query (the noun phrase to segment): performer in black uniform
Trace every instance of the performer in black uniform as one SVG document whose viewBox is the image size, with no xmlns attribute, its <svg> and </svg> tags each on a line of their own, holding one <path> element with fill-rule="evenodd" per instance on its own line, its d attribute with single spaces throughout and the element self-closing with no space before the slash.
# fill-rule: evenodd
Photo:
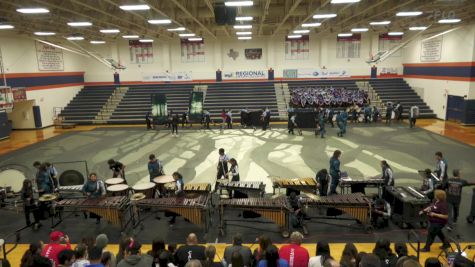
<svg viewBox="0 0 475 267">
<path fill-rule="evenodd" d="M 24 205 L 24 213 L 26 221 L 26 225 L 29 226 L 31 225 L 30 217 L 30 213 L 33 213 L 34 221 L 34 225 L 32 226 L 36 229 L 40 226 L 41 212 L 38 206 L 34 197 L 34 193 L 32 184 L 31 180 L 27 179 L 26 178 L 23 182 L 23 186 L 21 192 L 21 197 L 23 201 Z"/>
<path fill-rule="evenodd" d="M 384 195 L 386 191 L 386 187 L 391 187 L 395 185 L 394 180 L 392 168 L 389 165 L 386 160 L 382 160 L 381 163 L 382 170 L 382 174 L 381 179 L 383 179 L 384 183 L 382 190 L 383 195 Z"/>
<path fill-rule="evenodd" d="M 379 229 L 387 227 L 389 224 L 389 220 L 391 216 L 391 207 L 388 202 L 387 202 L 383 199 L 380 198 L 375 200 L 373 207 L 372 214 L 372 223 L 375 228 Z"/>
<path fill-rule="evenodd" d="M 125 179 L 125 165 L 118 161 L 113 160 L 115 159 L 109 159 L 108 162 L 109 167 L 112 171 L 113 175 L 112 177 L 114 178 L 118 178 L 119 177 Z"/>
<path fill-rule="evenodd" d="M 103 181 L 97 179 L 97 174 L 95 173 L 90 173 L 88 180 L 83 186 L 82 191 L 86 196 L 88 198 L 97 198 L 105 196 L 106 192 L 105 187 Z M 91 212 L 89 216 L 91 218 L 95 218 L 96 220 L 96 224 L 100 223 L 101 216 L 98 215 Z M 86 215 L 88 214 L 84 213 L 85 217 L 88 216 Z"/>
<path fill-rule="evenodd" d="M 435 153 L 436 164 L 436 168 L 435 172 L 438 179 L 439 178 L 441 185 L 442 188 L 439 189 L 445 189 L 447 184 L 448 176 L 448 166 L 447 162 L 444 158 L 442 152 L 441 153 L 440 151 Z"/>
<path fill-rule="evenodd" d="M 317 186 L 319 191 L 319 195 L 322 196 L 327 196 L 328 190 L 328 185 L 331 177 L 329 175 L 327 169 L 323 169 L 319 171 L 318 172 L 316 175 Z"/>
</svg>

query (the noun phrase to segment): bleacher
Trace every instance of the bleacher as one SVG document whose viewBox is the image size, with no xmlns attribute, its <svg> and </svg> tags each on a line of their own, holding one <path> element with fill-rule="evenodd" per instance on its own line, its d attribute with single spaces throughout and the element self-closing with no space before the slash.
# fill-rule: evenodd
<svg viewBox="0 0 475 267">
<path fill-rule="evenodd" d="M 187 110 L 189 103 L 190 97 L 194 84 L 161 84 L 157 85 L 141 85 L 129 86 L 129 89 L 118 106 L 117 107 L 108 121 L 109 124 L 138 124 L 136 123 L 145 124 L 145 116 L 147 112 L 151 112 L 151 94 L 165 93 L 167 97 L 167 108 L 169 112 L 171 110 L 175 113 L 181 114 Z"/>
<path fill-rule="evenodd" d="M 61 112 L 59 115 L 63 121 L 68 123 L 85 124 L 92 124 L 96 116 L 103 106 L 108 100 L 111 96 L 115 89 L 115 86 L 85 86 L 68 104 Z"/>
<path fill-rule="evenodd" d="M 383 103 L 390 101 L 395 104 L 399 101 L 404 106 L 403 115 L 404 117 L 408 117 L 409 108 L 414 105 L 417 105 L 419 108 L 421 118 L 435 118 L 435 114 L 430 108 L 412 88 L 401 78 L 396 78 L 394 79 L 373 79 L 369 81 L 370 84 L 379 97 Z"/>
<path fill-rule="evenodd" d="M 227 110 L 232 109 L 234 116 L 233 120 L 238 120 L 239 118 L 240 110 L 245 107 L 250 111 L 260 110 L 266 107 L 269 108 L 273 117 L 278 116 L 278 110 L 274 84 L 273 82 L 241 82 L 237 83 L 216 83 L 208 84 L 208 87 L 205 99 L 204 109 L 209 111 L 212 119 L 219 120 L 223 109 Z"/>
<path fill-rule="evenodd" d="M 355 89 L 353 90 L 358 90 L 358 86 L 356 84 L 355 80 L 313 80 L 303 81 L 299 80 L 301 81 L 287 81 L 289 89 L 290 89 L 298 87 L 325 87 L 344 88 L 350 90 Z"/>
</svg>

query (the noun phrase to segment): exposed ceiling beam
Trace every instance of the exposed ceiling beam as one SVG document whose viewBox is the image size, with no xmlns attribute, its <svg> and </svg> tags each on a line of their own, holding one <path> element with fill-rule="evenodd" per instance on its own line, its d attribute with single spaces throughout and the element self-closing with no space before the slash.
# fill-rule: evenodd
<svg viewBox="0 0 475 267">
<path fill-rule="evenodd" d="M 261 36 L 263 28 L 264 23 L 267 16 L 269 12 L 269 8 L 271 1 L 272 0 L 266 0 L 266 2 L 264 6 L 263 15 L 261 16 L 261 20 L 259 26 L 258 32 L 258 36 Z"/>
<path fill-rule="evenodd" d="M 291 16 L 293 12 L 298 6 L 302 1 L 303 0 L 295 0 L 295 1 L 289 10 L 285 12 L 287 13 L 282 20 L 275 29 L 272 35 L 272 36 L 276 36 L 275 35 L 279 30 L 285 23 L 290 16 Z"/>
<path fill-rule="evenodd" d="M 181 3 L 176 0 L 169 0 L 172 2 L 189 17 L 198 24 L 201 28 L 215 39 L 217 39 L 217 37 L 202 23 L 194 16 L 188 11 L 186 7 L 184 7 Z"/>
</svg>

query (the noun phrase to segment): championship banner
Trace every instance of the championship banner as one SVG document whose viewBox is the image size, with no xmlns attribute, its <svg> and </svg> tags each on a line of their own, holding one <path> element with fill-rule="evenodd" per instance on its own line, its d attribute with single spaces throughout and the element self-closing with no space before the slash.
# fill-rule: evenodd
<svg viewBox="0 0 475 267">
<path fill-rule="evenodd" d="M 297 77 L 300 78 L 333 78 L 346 77 L 350 77 L 350 75 L 349 71 L 342 69 L 298 69 L 297 72 Z"/>
<path fill-rule="evenodd" d="M 167 98 L 165 94 L 152 94 L 151 96 L 152 110 L 152 115 L 154 119 L 155 124 L 163 124 L 166 122 L 168 113 L 167 108 Z"/>
<path fill-rule="evenodd" d="M 402 40 L 402 36 L 401 35 L 397 36 L 391 36 L 386 33 L 384 34 L 380 34 L 379 37 L 379 51 L 388 51 L 401 44 Z M 389 56 L 392 57 L 400 57 L 402 54 L 402 49 L 400 49 Z"/>
<path fill-rule="evenodd" d="M 136 64 L 149 64 L 153 63 L 153 43 L 142 43 L 137 40 L 129 40 L 129 44 L 130 62 Z"/>
<path fill-rule="evenodd" d="M 204 39 L 200 41 L 190 41 L 187 39 L 182 39 L 180 40 L 181 44 L 181 59 L 182 63 L 203 62 L 205 62 L 205 60 Z"/>
<path fill-rule="evenodd" d="M 346 37 L 337 37 L 337 58 L 358 58 L 360 57 L 361 35 L 362 34 L 353 34 L 352 36 Z"/>
<path fill-rule="evenodd" d="M 309 57 L 309 37 L 308 35 L 304 35 L 300 38 L 294 39 L 295 38 L 290 39 L 286 37 L 285 42 L 285 59 L 288 60 L 297 60 L 308 59 Z"/>
<path fill-rule="evenodd" d="M 250 70 L 248 71 L 239 71 L 227 72 L 223 72 L 223 79 L 227 80 L 232 79 L 263 79 L 267 78 L 267 71 L 257 70 L 259 71 Z"/>
<path fill-rule="evenodd" d="M 190 72 L 158 72 L 156 73 L 142 73 L 142 81 L 147 82 L 161 82 L 180 81 L 192 81 L 192 73 Z"/>
<path fill-rule="evenodd" d="M 62 49 L 58 48 L 36 41 L 36 51 L 38 66 L 38 71 L 64 71 L 64 66 L 63 53 Z"/>
<path fill-rule="evenodd" d="M 204 93 L 202 92 L 195 91 L 191 93 L 191 95 L 189 107 L 189 116 L 190 120 L 195 121 L 200 121 L 202 117 L 203 111 L 203 105 Z"/>
</svg>

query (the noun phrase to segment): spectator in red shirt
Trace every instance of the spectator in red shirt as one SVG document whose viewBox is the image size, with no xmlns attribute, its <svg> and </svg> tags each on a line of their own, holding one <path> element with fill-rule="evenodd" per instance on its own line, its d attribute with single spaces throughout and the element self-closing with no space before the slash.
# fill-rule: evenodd
<svg viewBox="0 0 475 267">
<path fill-rule="evenodd" d="M 434 241 L 435 237 L 438 236 L 443 243 L 442 249 L 448 248 L 450 246 L 445 236 L 442 231 L 448 221 L 448 205 L 446 201 L 446 195 L 445 191 L 441 190 L 435 190 L 435 201 L 431 205 L 419 213 L 421 214 L 426 213 L 428 217 L 429 223 L 428 233 L 425 247 L 420 251 L 425 252 L 430 252 L 430 247 Z"/>
<path fill-rule="evenodd" d="M 50 235 L 50 243 L 44 246 L 44 247 L 42 251 L 41 256 L 45 257 L 53 261 L 55 266 L 59 266 L 58 254 L 62 251 L 66 249 L 71 249 L 70 241 L 68 236 L 63 233 L 59 231 L 53 231 Z M 64 242 L 66 244 L 60 244 Z"/>
<path fill-rule="evenodd" d="M 303 236 L 301 233 L 296 231 L 291 234 L 290 238 L 291 244 L 286 245 L 282 247 L 279 251 L 279 257 L 285 260 L 289 263 L 289 267 L 307 267 L 309 260 L 309 255 L 308 251 L 304 248 L 300 246 L 302 242 Z"/>
</svg>

